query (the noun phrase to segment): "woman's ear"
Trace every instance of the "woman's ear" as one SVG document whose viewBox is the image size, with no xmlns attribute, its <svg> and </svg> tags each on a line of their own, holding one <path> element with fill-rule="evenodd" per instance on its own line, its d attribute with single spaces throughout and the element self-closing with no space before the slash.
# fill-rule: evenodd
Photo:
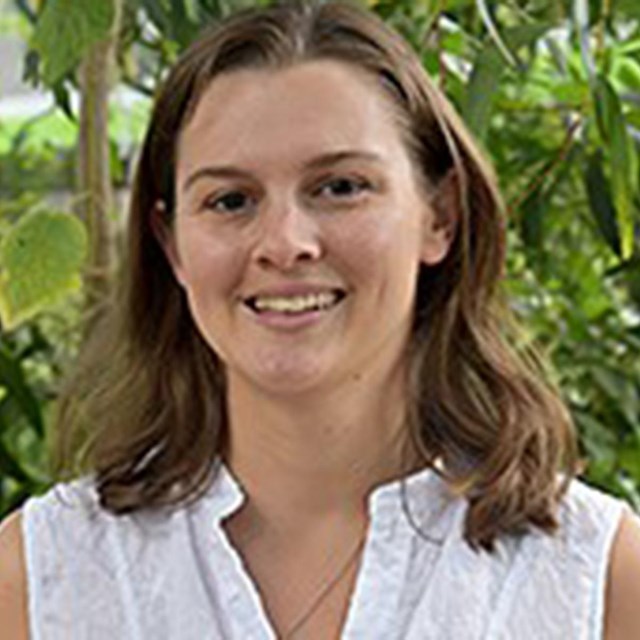
<svg viewBox="0 0 640 640">
<path fill-rule="evenodd" d="M 178 282 L 182 285 L 182 268 L 177 249 L 175 235 L 168 220 L 168 213 L 164 201 L 158 200 L 154 205 L 150 217 L 150 224 L 152 232 L 156 240 L 162 249 L 167 259 Z"/>
<path fill-rule="evenodd" d="M 446 258 L 456 233 L 461 215 L 461 199 L 460 182 L 456 169 L 452 168 L 438 183 L 431 195 L 430 208 L 425 223 L 423 241 L 422 260 L 427 265 L 436 265 Z"/>
</svg>

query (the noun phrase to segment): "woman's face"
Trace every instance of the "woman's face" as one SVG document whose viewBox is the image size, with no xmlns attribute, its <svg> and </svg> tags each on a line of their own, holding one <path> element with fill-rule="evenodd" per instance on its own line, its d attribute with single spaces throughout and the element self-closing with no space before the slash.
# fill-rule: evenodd
<svg viewBox="0 0 640 640">
<path fill-rule="evenodd" d="M 314 60 L 280 70 L 240 70 L 217 77 L 207 89 L 179 138 L 176 177 L 176 206 L 174 227 L 163 242 L 177 278 L 186 293 L 195 324 L 226 367 L 228 384 L 244 384 L 273 394 L 294 394 L 331 388 L 364 375 L 396 371 L 410 332 L 417 274 L 421 263 L 439 263 L 449 247 L 447 230 L 439 227 L 410 160 L 388 98 L 372 77 L 341 62 Z"/>
</svg>

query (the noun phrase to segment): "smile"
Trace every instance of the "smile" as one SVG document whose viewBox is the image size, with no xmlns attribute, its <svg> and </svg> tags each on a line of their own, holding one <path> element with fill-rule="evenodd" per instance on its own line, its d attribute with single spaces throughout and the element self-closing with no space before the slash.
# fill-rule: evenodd
<svg viewBox="0 0 640 640">
<path fill-rule="evenodd" d="M 289 315 L 328 310 L 338 304 L 345 296 L 345 291 L 337 290 L 325 291 L 321 292 L 287 296 L 277 295 L 262 295 L 249 297 L 245 300 L 245 304 L 258 314 L 267 313 L 272 313 L 289 314 Z"/>
</svg>

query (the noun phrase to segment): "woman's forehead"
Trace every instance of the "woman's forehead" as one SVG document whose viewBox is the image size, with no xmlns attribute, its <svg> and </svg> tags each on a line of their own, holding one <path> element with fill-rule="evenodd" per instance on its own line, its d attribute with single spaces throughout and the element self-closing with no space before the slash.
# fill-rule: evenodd
<svg viewBox="0 0 640 640">
<path fill-rule="evenodd" d="M 278 70 L 243 70 L 224 74 L 214 79 L 203 93 L 180 137 L 178 148 L 178 166 L 187 166 L 213 155 L 226 162 L 264 162 L 283 153 L 305 156 L 347 149 L 357 149 L 382 154 L 396 152 L 401 136 L 391 98 L 373 76 L 350 65 L 331 60 L 301 63 Z"/>
</svg>

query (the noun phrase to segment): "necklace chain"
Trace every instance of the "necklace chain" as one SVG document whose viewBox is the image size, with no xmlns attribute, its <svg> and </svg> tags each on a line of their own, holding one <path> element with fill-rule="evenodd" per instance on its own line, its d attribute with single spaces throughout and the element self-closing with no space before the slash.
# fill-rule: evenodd
<svg viewBox="0 0 640 640">
<path fill-rule="evenodd" d="M 366 533 L 367 529 L 365 528 L 363 533 L 358 539 L 357 544 L 354 549 L 350 552 L 346 560 L 333 577 L 325 584 L 321 588 L 302 613 L 282 637 L 283 640 L 290 640 L 306 623 L 322 604 L 348 571 L 358 558 L 366 540 Z"/>
</svg>

